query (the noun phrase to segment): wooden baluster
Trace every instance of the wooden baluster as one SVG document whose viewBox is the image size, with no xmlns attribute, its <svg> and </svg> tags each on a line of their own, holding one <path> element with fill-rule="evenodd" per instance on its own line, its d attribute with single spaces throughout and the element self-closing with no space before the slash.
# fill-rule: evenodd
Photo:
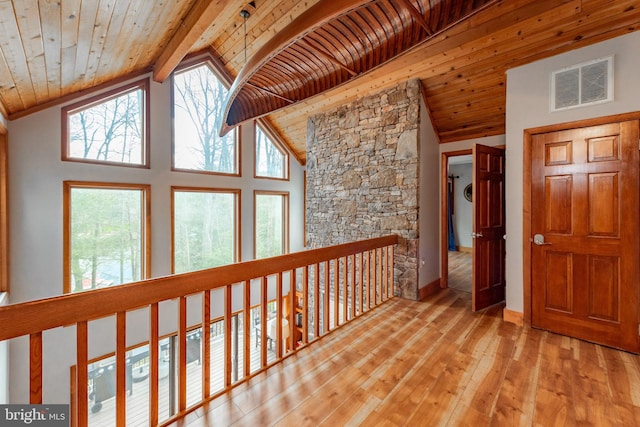
<svg viewBox="0 0 640 427">
<path fill-rule="evenodd" d="M 76 339 L 77 353 L 76 357 L 77 373 L 77 427 L 86 427 L 88 424 L 88 373 L 87 369 L 88 363 L 88 329 L 86 320 L 77 323 Z"/>
<path fill-rule="evenodd" d="M 383 289 L 382 294 L 382 301 L 387 301 L 388 283 L 388 275 L 387 273 L 388 269 L 387 258 L 388 260 L 387 249 L 385 248 L 381 248 L 382 270 Z"/>
<path fill-rule="evenodd" d="M 277 304 L 276 313 L 276 357 L 278 360 L 282 358 L 283 341 L 282 326 L 282 320 L 284 311 L 283 308 L 283 296 L 282 283 L 283 275 L 280 271 L 276 276 L 276 306 Z"/>
<path fill-rule="evenodd" d="M 323 303 L 324 335 L 329 331 L 330 309 L 329 311 L 330 303 L 330 265 L 329 261 L 323 261 L 324 271 L 324 305 Z"/>
<path fill-rule="evenodd" d="M 374 254 L 375 260 L 376 276 L 376 280 L 377 286 L 376 284 L 375 303 L 377 307 L 382 301 L 381 297 L 382 291 L 382 254 L 380 249 L 376 249 Z"/>
<path fill-rule="evenodd" d="M 224 384 L 225 388 L 229 388 L 232 383 L 232 338 L 232 289 L 230 285 L 224 287 L 224 298 L 225 302 L 224 309 L 224 355 L 225 359 L 224 368 Z"/>
<path fill-rule="evenodd" d="M 373 283 L 372 292 L 372 305 L 374 308 L 377 304 L 378 290 L 379 279 L 378 274 L 378 267 L 377 252 L 374 248 L 372 251 L 372 263 L 371 261 L 372 269 L 372 285 Z"/>
<path fill-rule="evenodd" d="M 395 294 L 395 278 L 394 269 L 395 265 L 394 264 L 395 249 L 392 245 L 390 248 L 390 255 L 389 260 L 390 266 L 389 270 L 390 278 L 390 295 L 392 298 Z"/>
<path fill-rule="evenodd" d="M 43 355 L 42 332 L 38 332 L 30 335 L 30 404 L 42 404 L 42 363 Z"/>
<path fill-rule="evenodd" d="M 302 340 L 303 344 L 307 344 L 308 342 L 309 308 L 309 289 L 308 270 L 309 266 L 305 266 L 303 269 L 303 281 L 302 286 L 303 300 L 302 313 L 303 317 L 302 326 Z"/>
<path fill-rule="evenodd" d="M 387 247 L 383 247 L 385 248 L 381 248 L 381 262 L 382 266 L 381 267 L 382 271 L 381 282 L 381 300 L 386 302 L 387 296 L 388 277 L 387 270 L 388 272 L 387 255 Z"/>
<path fill-rule="evenodd" d="M 126 426 L 126 396 L 127 392 L 126 375 L 126 312 L 118 312 L 116 315 L 116 425 L 120 427 Z"/>
<path fill-rule="evenodd" d="M 376 297 L 376 288 L 377 284 L 376 271 L 376 266 L 375 251 L 370 249 L 369 254 L 369 262 L 371 283 L 370 292 L 370 303 L 369 307 L 371 308 L 375 307 Z"/>
<path fill-rule="evenodd" d="M 365 307 L 368 311 L 371 307 L 371 301 L 370 297 L 371 293 L 370 286 L 370 251 L 367 251 L 362 254 L 366 254 L 365 263 L 364 261 L 365 267 L 364 265 L 365 271 L 366 293 L 366 300 Z"/>
<path fill-rule="evenodd" d="M 343 323 L 346 323 L 348 319 L 347 315 L 348 313 L 348 280 L 349 276 L 348 271 L 348 258 L 344 256 L 343 261 Z"/>
<path fill-rule="evenodd" d="M 350 257 L 351 263 L 351 315 L 350 319 L 356 318 L 356 254 L 352 254 Z"/>
<path fill-rule="evenodd" d="M 260 308 L 261 340 L 260 352 L 261 362 L 261 366 L 264 368 L 267 364 L 267 298 L 268 284 L 267 277 L 263 276 L 261 279 L 261 301 Z"/>
<path fill-rule="evenodd" d="M 320 321 L 319 323 L 320 315 L 320 267 L 317 262 L 314 266 L 314 321 L 314 340 L 320 336 Z"/>
<path fill-rule="evenodd" d="M 363 312 L 364 285 L 364 279 L 363 260 L 364 256 L 361 251 L 358 255 L 358 274 L 359 278 L 358 283 L 358 313 L 360 316 Z"/>
<path fill-rule="evenodd" d="M 386 299 L 389 299 L 391 297 L 390 290 L 390 274 L 389 274 L 391 270 L 392 273 L 392 267 L 389 262 L 390 260 L 390 247 L 386 246 L 388 247 L 385 247 L 385 291 Z"/>
<path fill-rule="evenodd" d="M 289 270 L 290 278 L 290 295 L 291 307 L 289 315 L 290 316 L 289 320 L 290 334 L 291 351 L 294 352 L 297 350 L 297 324 L 296 322 L 297 318 L 297 314 L 296 310 L 297 302 L 296 287 L 295 270 Z"/>
<path fill-rule="evenodd" d="M 368 251 L 369 267 L 369 276 L 371 284 L 369 290 L 369 308 L 371 309 L 375 307 L 376 280 L 375 273 L 375 252 L 372 250 Z"/>
<path fill-rule="evenodd" d="M 248 378 L 250 376 L 251 362 L 251 353 L 250 332 L 251 334 L 250 326 L 251 296 L 250 285 L 250 281 L 246 280 L 243 285 L 243 307 L 244 347 L 244 378 Z"/>
<path fill-rule="evenodd" d="M 150 389 L 150 412 L 149 416 L 150 424 L 154 426 L 158 424 L 158 417 L 159 409 L 158 405 L 159 395 L 159 307 L 158 303 L 155 303 L 150 306 L 150 338 L 149 345 L 150 369 L 149 373 Z"/>
<path fill-rule="evenodd" d="M 203 400 L 207 400 L 210 396 L 211 380 L 211 344 L 211 291 L 208 290 L 203 292 L 202 303 L 202 323 L 201 328 L 202 362 L 202 392 Z"/>
<path fill-rule="evenodd" d="M 182 413 L 186 408 L 187 392 L 187 382 L 186 369 L 187 361 L 186 342 L 187 306 L 187 300 L 186 296 L 181 296 L 179 299 L 179 314 L 178 343 L 178 413 Z"/>
<path fill-rule="evenodd" d="M 339 324 L 339 306 L 340 288 L 339 284 L 340 276 L 339 259 L 334 259 L 334 301 L 334 323 L 333 327 L 336 328 Z"/>
</svg>

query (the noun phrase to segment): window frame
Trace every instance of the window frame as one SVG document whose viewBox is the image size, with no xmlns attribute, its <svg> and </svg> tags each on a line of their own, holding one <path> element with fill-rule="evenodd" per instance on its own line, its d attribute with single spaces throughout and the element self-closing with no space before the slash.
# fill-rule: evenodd
<svg viewBox="0 0 640 427">
<path fill-rule="evenodd" d="M 62 132 L 61 147 L 61 157 L 62 161 L 137 168 L 150 169 L 150 81 L 148 77 L 130 83 L 66 106 L 61 109 L 61 128 Z M 69 151 L 69 125 L 70 115 L 78 112 L 109 101 L 136 90 L 142 90 L 143 94 L 142 99 L 142 132 L 143 132 L 141 144 L 142 148 L 141 164 L 136 164 L 90 159 L 86 159 L 70 156 Z"/>
<path fill-rule="evenodd" d="M 76 188 L 115 190 L 140 190 L 142 195 L 141 218 L 141 240 L 142 244 L 141 253 L 141 269 L 140 280 L 151 278 L 151 186 L 148 184 L 113 183 L 81 181 L 63 181 L 63 294 L 71 294 L 71 252 L 71 191 Z M 90 292 L 90 290 L 82 292 Z"/>
<path fill-rule="evenodd" d="M 171 186 L 170 204 L 171 220 L 171 227 L 170 231 L 171 235 L 171 274 L 175 274 L 175 247 L 176 243 L 175 238 L 175 192 L 182 192 L 209 193 L 234 194 L 234 219 L 235 223 L 234 236 L 234 259 L 233 263 L 241 262 L 241 238 L 242 234 L 241 217 L 241 199 L 242 193 L 241 189 L 229 188 L 200 187 L 192 186 Z"/>
<path fill-rule="evenodd" d="M 264 179 L 280 181 L 290 181 L 290 157 L 289 152 L 286 148 L 276 136 L 276 134 L 269 124 L 265 121 L 261 119 L 254 120 L 254 134 L 253 163 L 254 179 Z M 276 149 L 281 152 L 284 157 L 284 164 L 283 177 L 273 177 L 258 174 L 257 165 L 258 158 L 257 151 L 257 133 L 258 129 L 262 132 Z"/>
<path fill-rule="evenodd" d="M 290 199 L 290 193 L 287 191 L 276 191 L 254 190 L 253 205 L 253 258 L 258 260 L 257 255 L 258 230 L 257 223 L 257 200 L 258 196 L 274 196 L 272 195 L 282 196 L 283 210 L 282 243 L 282 254 L 288 254 L 290 249 L 289 237 L 290 219 L 289 221 Z"/>
<path fill-rule="evenodd" d="M 198 59 L 194 61 L 186 61 L 182 63 L 172 72 L 170 77 L 171 87 L 171 93 L 170 97 L 171 101 L 171 171 L 210 175 L 242 177 L 242 164 L 241 151 L 242 140 L 240 128 L 233 129 L 234 135 L 234 148 L 235 172 L 230 173 L 226 172 L 211 171 L 191 169 L 176 167 L 176 158 L 175 151 L 176 145 L 175 102 L 176 97 L 175 90 L 175 75 L 192 70 L 201 66 L 206 66 L 227 91 L 231 90 L 227 80 L 222 77 L 209 57 L 202 59 Z"/>
</svg>

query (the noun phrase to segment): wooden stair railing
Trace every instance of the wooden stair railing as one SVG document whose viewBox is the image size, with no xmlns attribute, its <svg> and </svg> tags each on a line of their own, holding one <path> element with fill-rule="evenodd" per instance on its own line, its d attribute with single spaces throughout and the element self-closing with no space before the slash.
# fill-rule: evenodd
<svg viewBox="0 0 640 427">
<path fill-rule="evenodd" d="M 127 386 L 126 369 L 126 345 L 127 313 L 147 307 L 149 319 L 149 425 L 168 425 L 305 346 L 392 297 L 394 293 L 394 247 L 398 242 L 398 235 L 387 236 L 224 266 L 212 269 L 151 279 L 129 284 L 0 307 L 0 341 L 25 336 L 29 336 L 30 358 L 30 404 L 43 404 L 43 363 L 46 356 L 43 352 L 43 333 L 53 328 L 75 326 L 76 364 L 70 368 L 74 378 L 69 391 L 73 425 L 88 426 L 89 408 L 88 377 L 89 355 L 89 326 L 92 320 L 115 316 L 115 426 L 125 426 L 127 422 L 126 405 Z M 200 345 L 202 370 L 202 396 L 198 402 L 187 406 L 187 306 L 187 296 L 202 295 L 201 322 L 194 326 L 208 332 L 212 321 L 212 293 L 224 295 L 224 388 L 216 393 L 210 391 L 211 371 L 210 336 L 203 332 Z M 158 412 L 160 302 L 178 300 L 178 312 L 176 329 L 178 353 L 176 411 L 166 419 L 160 420 Z M 238 350 L 243 352 L 242 378 L 232 381 L 232 321 L 234 305 L 242 307 L 244 346 Z M 257 300 L 260 312 L 260 369 L 251 370 L 250 322 L 252 303 Z M 275 338 L 275 361 L 268 363 L 267 308 L 270 294 L 275 296 Z M 242 286 L 242 296 L 234 298 L 234 286 Z M 258 288 L 259 298 L 251 295 Z"/>
</svg>

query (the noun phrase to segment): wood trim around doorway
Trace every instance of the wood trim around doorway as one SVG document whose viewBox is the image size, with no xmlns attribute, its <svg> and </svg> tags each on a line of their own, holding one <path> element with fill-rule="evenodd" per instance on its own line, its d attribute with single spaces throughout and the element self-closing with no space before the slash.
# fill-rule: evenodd
<svg viewBox="0 0 640 427">
<path fill-rule="evenodd" d="M 448 176 L 448 163 L 449 157 L 473 154 L 471 149 L 466 149 L 462 150 L 447 152 L 442 152 L 441 157 L 441 214 L 440 223 L 441 229 L 440 233 L 441 237 L 441 271 L 440 288 L 448 288 L 448 204 L 448 188 L 447 184 Z"/>
<path fill-rule="evenodd" d="M 596 118 L 563 123 L 527 129 L 526 128 L 523 133 L 523 249 L 523 321 L 526 326 L 531 326 L 532 312 L 531 243 L 531 189 L 532 167 L 531 159 L 532 141 L 534 135 L 539 134 L 573 129 L 627 121 L 632 120 L 640 120 L 640 111 L 630 113 L 620 114 Z"/>
</svg>

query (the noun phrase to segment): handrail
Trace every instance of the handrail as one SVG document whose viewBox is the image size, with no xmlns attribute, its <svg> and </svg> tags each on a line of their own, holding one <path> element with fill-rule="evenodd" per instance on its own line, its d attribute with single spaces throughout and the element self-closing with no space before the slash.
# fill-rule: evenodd
<svg viewBox="0 0 640 427">
<path fill-rule="evenodd" d="M 87 321 L 111 315 L 121 311 L 129 311 L 155 303 L 222 287 L 228 285 L 318 263 L 328 259 L 338 258 L 366 250 L 370 247 L 379 247 L 397 244 L 397 236 L 392 235 L 383 237 L 287 254 L 270 258 L 236 263 L 211 269 L 150 279 L 123 285 L 9 305 L 0 309 L 0 323 L 3 327 L 0 331 L 0 341 L 72 324 L 83 320 Z M 15 322 L 18 317 L 21 321 Z"/>
<path fill-rule="evenodd" d="M 394 260 L 394 247 L 398 242 L 398 235 L 392 235 L 263 259 L 243 262 L 201 271 L 179 274 L 108 288 L 9 305 L 0 308 L 0 341 L 29 335 L 30 346 L 30 404 L 43 403 L 43 335 L 47 330 L 70 325 L 76 326 L 76 366 L 72 368 L 71 398 L 72 416 L 78 426 L 88 425 L 88 338 L 90 321 L 114 315 L 116 320 L 115 360 L 116 416 L 114 422 L 118 426 L 126 424 L 126 313 L 148 307 L 150 323 L 149 333 L 150 375 L 149 399 L 150 405 L 149 422 L 153 425 L 166 425 L 203 405 L 214 397 L 256 374 L 388 299 L 394 296 L 393 264 Z M 202 299 L 200 328 L 204 331 L 210 329 L 213 294 L 218 295 L 223 290 L 224 309 L 224 388 L 213 396 L 209 389 L 211 377 L 210 362 L 213 358 L 210 350 L 210 336 L 204 332 L 200 348 L 202 360 L 202 395 L 198 403 L 187 406 L 187 348 L 187 297 L 200 294 Z M 158 363 L 159 303 L 178 299 L 178 316 L 176 328 L 178 361 L 177 374 L 177 408 L 170 418 L 158 423 Z M 242 285 L 243 348 L 238 349 L 244 356 L 243 377 L 234 382 L 231 377 L 232 288 Z M 250 327 L 252 286 L 259 286 L 259 323 L 254 326 L 260 338 L 260 367 L 256 370 L 251 367 Z M 276 290 L 275 337 L 267 336 L 267 289 Z M 267 338 L 276 342 L 275 359 L 267 361 Z M 284 293 L 285 274 L 289 274 L 288 291 Z"/>
</svg>

